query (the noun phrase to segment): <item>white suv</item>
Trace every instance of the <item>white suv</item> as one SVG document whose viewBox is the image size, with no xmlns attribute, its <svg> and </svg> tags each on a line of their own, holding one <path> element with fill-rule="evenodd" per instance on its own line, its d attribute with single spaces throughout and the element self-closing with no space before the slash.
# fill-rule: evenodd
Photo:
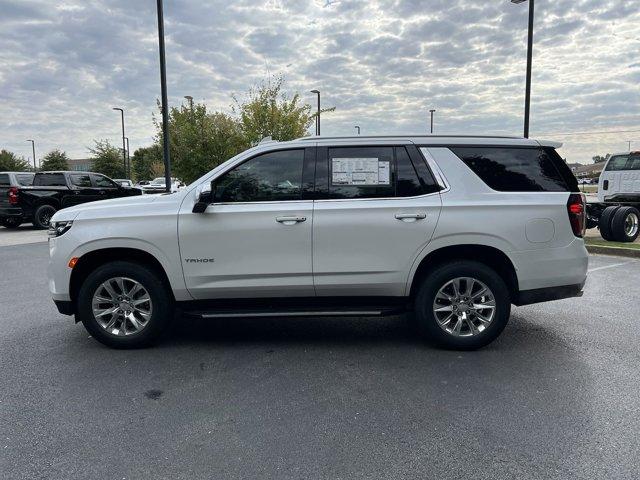
<svg viewBox="0 0 640 480">
<path fill-rule="evenodd" d="M 375 316 L 408 312 L 419 330 L 435 343 L 449 348 L 474 349 L 494 340 L 507 325 L 511 306 L 581 296 L 589 261 L 582 237 L 585 223 L 584 202 L 575 178 L 555 150 L 559 144 L 512 137 L 406 137 L 306 138 L 288 142 L 268 142 L 241 153 L 177 193 L 101 201 L 61 210 L 54 215 L 50 231 L 49 287 L 60 313 L 74 315 L 98 341 L 113 347 L 126 348 L 146 345 L 157 339 L 178 312 L 197 317 Z"/>
</svg>

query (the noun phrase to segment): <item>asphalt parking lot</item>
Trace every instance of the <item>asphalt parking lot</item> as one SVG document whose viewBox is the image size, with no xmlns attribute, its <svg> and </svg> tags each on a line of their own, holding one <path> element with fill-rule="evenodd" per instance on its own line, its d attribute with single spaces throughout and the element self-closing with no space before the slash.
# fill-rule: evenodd
<svg viewBox="0 0 640 480">
<path fill-rule="evenodd" d="M 2 357 L 0 392 L 0 470 L 3 478 L 89 478 L 94 479 L 187 478 L 324 478 L 438 478 L 637 478 L 640 470 L 640 320 L 639 309 L 640 261 L 594 255 L 584 298 L 514 309 L 511 322 L 498 342 L 478 352 L 460 353 L 433 349 L 412 336 L 400 318 L 234 320 L 209 322 L 184 320 L 174 325 L 172 337 L 156 348 L 137 351 L 111 351 L 91 339 L 82 327 L 57 312 L 46 290 L 47 243 L 18 244 L 19 234 L 0 228 L 0 350 Z M 37 239 L 28 228 L 23 238 Z"/>
</svg>

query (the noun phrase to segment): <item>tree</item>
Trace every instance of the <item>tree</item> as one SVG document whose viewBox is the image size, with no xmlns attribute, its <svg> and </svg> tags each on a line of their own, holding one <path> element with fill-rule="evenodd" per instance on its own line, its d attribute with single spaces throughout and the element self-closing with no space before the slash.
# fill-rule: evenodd
<svg viewBox="0 0 640 480">
<path fill-rule="evenodd" d="M 596 164 L 605 162 L 610 158 L 611 154 L 607 153 L 605 157 L 598 155 L 594 156 L 593 159 L 594 163 Z"/>
<path fill-rule="evenodd" d="M 0 150 L 0 171 L 28 171 L 32 170 L 28 162 L 23 157 L 19 157 L 14 153 L 4 149 Z"/>
<path fill-rule="evenodd" d="M 153 169 L 153 163 L 162 163 L 162 152 L 160 146 L 156 144 L 149 147 L 143 147 L 136 150 L 131 159 L 133 177 L 137 181 L 151 179 L 156 176 Z"/>
<path fill-rule="evenodd" d="M 205 104 L 195 104 L 191 107 L 171 108 L 169 115 L 169 142 L 173 176 L 189 183 L 198 178 L 225 161 L 247 148 L 249 144 L 243 135 L 240 124 L 232 117 L 221 112 L 208 113 Z M 162 145 L 162 132 L 161 125 L 154 119 L 158 133 L 157 137 L 158 145 Z"/>
<path fill-rule="evenodd" d="M 92 167 L 93 171 L 103 174 L 111 178 L 124 178 L 125 176 L 121 153 L 121 150 L 115 147 L 107 140 L 94 140 L 95 144 L 94 147 L 88 147 L 88 149 L 93 156 L 92 162 L 93 166 Z"/>
<path fill-rule="evenodd" d="M 57 149 L 50 152 L 43 157 L 40 168 L 43 171 L 68 170 L 69 169 L 68 162 L 69 159 L 66 153 Z"/>
<path fill-rule="evenodd" d="M 262 83 L 257 87 L 250 90 L 247 101 L 241 102 L 234 98 L 235 102 L 234 112 L 238 114 L 245 139 L 252 145 L 257 144 L 262 138 L 270 136 L 275 140 L 283 141 L 292 140 L 306 135 L 308 129 L 315 119 L 316 113 L 312 114 L 310 105 L 300 103 L 300 96 L 296 93 L 290 98 L 282 91 L 284 84 L 284 77 L 277 77 L 273 83 L 270 81 Z M 334 111 L 334 107 L 322 111 Z"/>
</svg>

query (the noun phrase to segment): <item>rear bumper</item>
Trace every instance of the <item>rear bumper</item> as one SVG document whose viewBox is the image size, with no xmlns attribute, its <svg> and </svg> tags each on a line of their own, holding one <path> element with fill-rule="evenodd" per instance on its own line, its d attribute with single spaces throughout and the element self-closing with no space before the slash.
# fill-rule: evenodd
<svg viewBox="0 0 640 480">
<path fill-rule="evenodd" d="M 25 213 L 21 207 L 0 207 L 0 217 L 26 217 Z"/>
<path fill-rule="evenodd" d="M 580 297 L 583 295 L 584 282 L 580 284 L 551 287 L 520 291 L 517 298 L 513 302 L 514 305 L 519 306 L 527 305 L 569 298 Z"/>
</svg>

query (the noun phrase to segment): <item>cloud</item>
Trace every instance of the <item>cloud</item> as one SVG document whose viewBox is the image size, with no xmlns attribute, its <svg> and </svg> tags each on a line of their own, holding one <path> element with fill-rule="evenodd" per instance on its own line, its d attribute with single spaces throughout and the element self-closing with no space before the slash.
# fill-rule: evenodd
<svg viewBox="0 0 640 480">
<path fill-rule="evenodd" d="M 168 82 L 171 105 L 179 104 L 187 94 L 215 109 L 229 110 L 232 94 L 242 94 L 268 74 L 284 73 L 289 90 L 301 92 L 305 100 L 313 104 L 312 88 L 321 89 L 325 105 L 337 107 L 323 119 L 323 134 L 352 134 L 357 123 L 365 134 L 426 132 L 428 108 L 436 108 L 437 133 L 520 134 L 522 126 L 526 40 L 527 4 L 513 5 L 509 1 L 477 2 L 446 0 L 298 1 L 294 0 L 238 1 L 165 0 Z M 0 0 L 0 146 L 28 156 L 30 150 L 25 138 L 36 138 L 39 156 L 53 148 L 63 148 L 75 157 L 85 156 L 93 138 L 110 138 L 117 144 L 121 125 L 113 106 L 125 107 L 127 132 L 133 148 L 150 143 L 155 132 L 151 120 L 159 93 L 156 11 L 154 0 L 69 0 L 53 2 L 44 0 Z M 534 60 L 532 134 L 568 141 L 562 153 L 572 161 L 588 162 L 594 154 L 624 150 L 631 134 L 563 137 L 566 132 L 640 129 L 639 95 L 640 65 L 637 60 L 639 11 L 629 2 L 601 0 L 577 0 L 537 3 Z"/>
</svg>

